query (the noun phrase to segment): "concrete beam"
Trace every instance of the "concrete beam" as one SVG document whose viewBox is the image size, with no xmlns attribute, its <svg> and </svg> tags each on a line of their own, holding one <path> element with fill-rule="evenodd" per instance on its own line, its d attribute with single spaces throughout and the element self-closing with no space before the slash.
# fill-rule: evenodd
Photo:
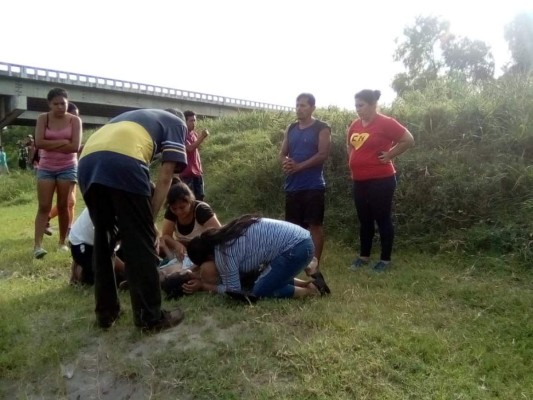
<svg viewBox="0 0 533 400">
<path fill-rule="evenodd" d="M 81 114 L 80 117 L 84 125 L 93 125 L 98 126 L 105 125 L 110 119 L 105 117 L 93 116 L 85 115 Z M 38 117 L 43 112 L 31 111 L 25 111 L 17 117 L 19 122 L 32 121 L 34 125 Z"/>
</svg>

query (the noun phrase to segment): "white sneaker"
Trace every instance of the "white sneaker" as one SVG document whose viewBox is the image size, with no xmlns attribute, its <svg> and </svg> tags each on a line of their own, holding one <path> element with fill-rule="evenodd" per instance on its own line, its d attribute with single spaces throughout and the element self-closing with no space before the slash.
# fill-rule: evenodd
<svg viewBox="0 0 533 400">
<path fill-rule="evenodd" d="M 59 245 L 58 247 L 58 251 L 64 252 L 68 252 L 70 250 L 68 246 L 64 244 L 63 245 Z"/>
</svg>

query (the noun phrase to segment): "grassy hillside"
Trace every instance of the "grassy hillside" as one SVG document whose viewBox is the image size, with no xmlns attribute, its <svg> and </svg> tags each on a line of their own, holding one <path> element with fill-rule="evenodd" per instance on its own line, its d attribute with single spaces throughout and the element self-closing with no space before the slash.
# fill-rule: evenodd
<svg viewBox="0 0 533 400">
<path fill-rule="evenodd" d="M 357 224 L 352 204 L 343 133 L 354 114 L 334 109 L 318 111 L 316 115 L 332 124 L 334 145 L 327 166 L 328 195 L 326 219 L 327 239 L 322 267 L 333 293 L 330 297 L 297 301 L 264 301 L 246 307 L 219 296 L 202 293 L 163 303 L 167 309 L 180 305 L 187 315 L 183 324 L 159 335 L 145 335 L 133 328 L 128 293 L 119 294 L 125 314 L 107 333 L 94 326 L 94 297 L 92 288 L 68 286 L 70 255 L 53 251 L 57 236 L 45 237 L 45 247 L 51 250 L 44 260 L 32 259 L 33 220 L 36 212 L 35 181 L 30 172 L 0 177 L 0 398 L 85 399 L 413 399 L 533 399 L 532 274 L 533 160 L 533 93 L 529 82 L 501 82 L 479 91 L 441 81 L 423 93 L 414 93 L 385 110 L 410 127 L 418 146 L 397 160 L 399 182 L 394 213 L 398 233 L 392 270 L 379 276 L 365 269 L 355 274 L 346 270 L 356 252 Z M 258 211 L 277 218 L 283 215 L 282 173 L 276 158 L 284 130 L 294 116 L 274 113 L 253 113 L 200 122 L 213 133 L 201 148 L 206 174 L 207 198 L 223 221 L 242 213 Z M 11 140 L 23 132 L 12 130 Z M 84 207 L 80 198 L 77 213 Z"/>
</svg>

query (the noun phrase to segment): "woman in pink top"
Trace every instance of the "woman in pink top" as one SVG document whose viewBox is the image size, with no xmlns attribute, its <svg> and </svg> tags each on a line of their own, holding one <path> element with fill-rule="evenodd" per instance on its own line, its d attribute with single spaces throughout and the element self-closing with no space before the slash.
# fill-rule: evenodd
<svg viewBox="0 0 533 400">
<path fill-rule="evenodd" d="M 35 258 L 41 258 L 48 253 L 42 247 L 42 241 L 49 213 L 51 209 L 54 192 L 57 190 L 57 201 L 59 225 L 59 250 L 68 251 L 65 241 L 67 233 L 69 219 L 68 212 L 68 198 L 77 180 L 77 154 L 81 142 L 82 132 L 82 124 L 80 118 L 67 112 L 68 104 L 68 93 L 62 88 L 53 88 L 48 94 L 47 99 L 49 104 L 50 112 L 39 115 L 37 120 L 35 138 L 36 145 L 40 150 L 39 168 L 37 174 L 38 209 L 35 221 L 35 233 L 34 254 Z"/>
<path fill-rule="evenodd" d="M 75 213 L 76 197 L 76 185 L 74 184 L 70 195 L 68 201 L 69 225 L 68 223 L 67 237 L 74 220 Z M 52 235 L 52 230 L 50 226 L 50 220 L 51 220 L 58 216 L 58 210 L 57 204 L 52 207 L 48 217 L 48 221 L 46 225 L 44 233 L 49 236 Z M 79 117 L 79 109 L 74 103 L 70 102 L 68 104 L 67 112 L 74 115 Z M 78 159 L 83 147 L 83 146 L 81 146 L 77 155 Z"/>
</svg>

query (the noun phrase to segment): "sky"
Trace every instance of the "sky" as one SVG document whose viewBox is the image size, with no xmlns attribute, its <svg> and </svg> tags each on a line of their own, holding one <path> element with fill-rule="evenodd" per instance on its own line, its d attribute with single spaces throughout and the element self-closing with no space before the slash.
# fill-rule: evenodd
<svg viewBox="0 0 533 400">
<path fill-rule="evenodd" d="M 361 89 L 378 89 L 382 91 L 381 103 L 393 102 L 394 93 L 390 87 L 394 75 L 403 71 L 403 65 L 393 62 L 393 54 L 406 26 L 413 25 L 416 16 L 437 16 L 450 22 L 452 34 L 484 41 L 491 47 L 496 63 L 496 74 L 511 58 L 504 37 L 504 28 L 519 11 L 533 11 L 532 0 L 508 0 L 501 2 L 470 0 L 449 0 L 438 2 L 430 0 L 375 1 L 331 0 L 153 0 L 149 1 L 129 0 L 85 0 L 63 1 L 21 0 L 2 3 L 0 62 L 17 64 L 147 84 L 293 107 L 298 93 L 309 92 L 315 95 L 318 107 L 336 106 L 353 110 L 353 95 Z"/>
</svg>

